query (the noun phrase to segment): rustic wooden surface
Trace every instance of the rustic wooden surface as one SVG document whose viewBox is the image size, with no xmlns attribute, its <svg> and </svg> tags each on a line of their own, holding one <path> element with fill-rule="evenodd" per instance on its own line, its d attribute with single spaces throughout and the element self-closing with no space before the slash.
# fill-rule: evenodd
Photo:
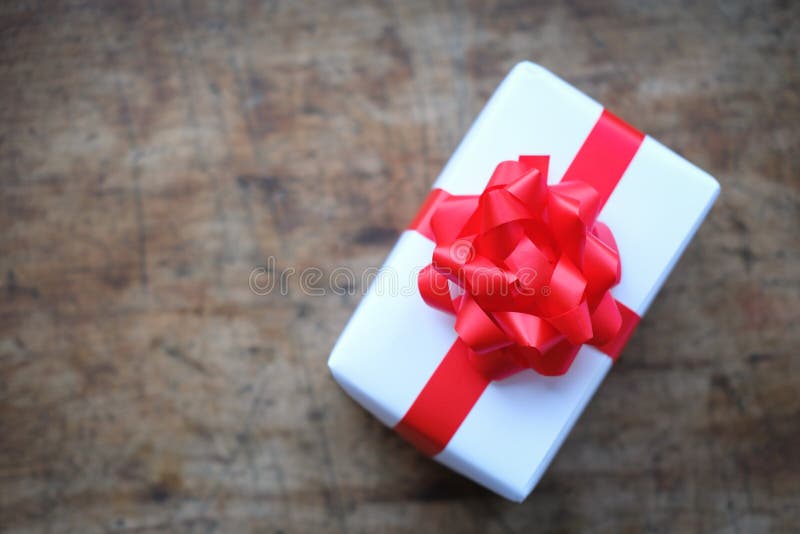
<svg viewBox="0 0 800 534">
<path fill-rule="evenodd" d="M 800 5 L 796 2 L 602 3 L 586 0 L 536 8 L 510 2 L 337 3 L 320 1 L 248 3 L 218 1 L 2 3 L 0 14 L 0 529 L 12 532 L 190 531 L 347 532 L 450 530 L 464 532 L 582 531 L 776 532 L 800 529 L 800 92 Z M 489 94 L 512 65 L 525 58 L 540 62 L 719 178 L 723 195 L 635 336 L 532 497 L 522 505 L 510 504 L 422 457 L 346 397 L 329 376 L 325 359 L 359 297 L 306 295 L 293 284 L 287 294 L 254 295 L 248 275 L 273 255 L 279 268 L 377 267 Z"/>
</svg>

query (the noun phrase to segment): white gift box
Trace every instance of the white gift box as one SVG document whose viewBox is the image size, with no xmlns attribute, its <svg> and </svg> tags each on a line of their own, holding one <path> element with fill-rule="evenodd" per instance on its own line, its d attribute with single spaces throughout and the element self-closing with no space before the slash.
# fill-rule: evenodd
<svg viewBox="0 0 800 534">
<path fill-rule="evenodd" d="M 457 338 L 453 317 L 428 306 L 417 292 L 416 273 L 430 261 L 435 243 L 415 230 L 404 231 L 334 348 L 328 364 L 337 382 L 357 401 L 389 427 L 394 427 L 404 416 Z M 566 375 L 546 378 L 529 369 L 490 384 L 479 398 L 444 449 L 433 458 L 512 501 L 522 501 L 531 492 L 612 364 L 612 359 L 591 346 L 584 345 Z M 612 291 L 614 298 L 642 317 L 719 193 L 719 185 L 711 176 L 646 135 L 597 219 L 612 228 L 623 264 L 621 281 Z M 549 183 L 558 183 L 604 110 L 602 106 L 538 65 L 527 62 L 518 64 L 498 87 L 433 186 L 458 195 L 481 194 L 498 162 L 529 154 L 550 156 Z"/>
</svg>

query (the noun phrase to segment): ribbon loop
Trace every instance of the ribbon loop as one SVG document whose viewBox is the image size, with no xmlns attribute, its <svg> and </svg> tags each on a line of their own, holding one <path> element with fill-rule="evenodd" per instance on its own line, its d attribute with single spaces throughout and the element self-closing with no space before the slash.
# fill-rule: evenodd
<svg viewBox="0 0 800 534">
<path fill-rule="evenodd" d="M 622 318 L 609 289 L 619 282 L 620 274 L 619 251 L 608 227 L 595 221 L 602 203 L 599 193 L 586 182 L 575 180 L 547 186 L 548 157 L 543 156 L 522 156 L 516 161 L 504 161 L 497 166 L 482 195 L 449 195 L 438 202 L 430 219 L 430 226 L 436 245 L 431 263 L 420 272 L 418 284 L 422 297 L 431 307 L 456 315 L 456 330 L 460 340 L 469 350 L 475 367 L 492 379 L 529 367 L 544 375 L 563 374 L 569 367 L 579 346 L 584 343 L 601 345 L 613 339 L 622 326 Z"/>
</svg>

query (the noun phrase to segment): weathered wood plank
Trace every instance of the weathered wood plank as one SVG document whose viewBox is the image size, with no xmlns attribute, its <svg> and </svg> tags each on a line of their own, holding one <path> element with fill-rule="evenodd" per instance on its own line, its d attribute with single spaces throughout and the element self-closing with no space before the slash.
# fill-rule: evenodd
<svg viewBox="0 0 800 534">
<path fill-rule="evenodd" d="M 800 528 L 800 374 L 800 236 L 800 128 L 800 4 L 731 2 L 701 6 L 580 1 L 551 6 L 512 2 L 465 3 L 185 2 L 47 2 L 0 5 L 0 531 L 295 531 L 334 532 L 448 530 L 484 532 L 551 531 L 791 531 Z M 348 399 L 327 375 L 326 357 L 359 296 L 305 295 L 294 278 L 287 294 L 256 295 L 248 286 L 249 273 L 274 256 L 276 269 L 318 266 L 327 277 L 338 265 L 358 270 L 378 266 L 488 95 L 512 65 L 525 58 L 542 63 L 721 179 L 721 199 L 612 373 L 532 497 L 523 505 L 508 504 L 417 454 Z"/>
</svg>

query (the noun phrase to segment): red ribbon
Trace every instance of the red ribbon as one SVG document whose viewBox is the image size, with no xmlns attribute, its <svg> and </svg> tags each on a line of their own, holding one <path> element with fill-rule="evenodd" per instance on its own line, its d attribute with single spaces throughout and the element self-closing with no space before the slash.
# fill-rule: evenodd
<svg viewBox="0 0 800 534">
<path fill-rule="evenodd" d="M 595 219 L 643 141 L 643 135 L 605 110 L 558 185 L 547 186 L 548 156 L 524 156 L 499 164 L 482 195 L 455 196 L 439 189 L 433 190 L 410 227 L 436 242 L 431 264 L 419 273 L 419 293 L 430 306 L 455 315 L 458 338 L 395 430 L 429 455 L 442 451 L 489 383 L 528 368 L 546 376 L 566 374 L 581 345 L 590 343 L 615 360 L 638 322 L 638 315 L 611 297 L 610 289 L 620 281 L 619 253 L 610 229 Z"/>
</svg>

